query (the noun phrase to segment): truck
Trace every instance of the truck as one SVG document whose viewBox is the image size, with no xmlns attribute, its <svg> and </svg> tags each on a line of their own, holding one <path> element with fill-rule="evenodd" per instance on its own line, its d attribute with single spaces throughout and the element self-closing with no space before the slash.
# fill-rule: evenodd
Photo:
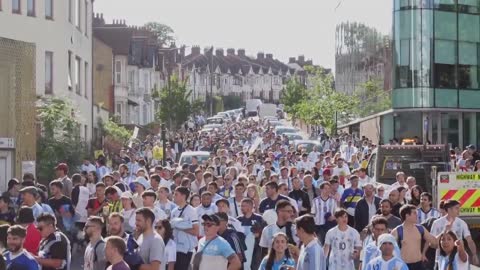
<svg viewBox="0 0 480 270">
<path fill-rule="evenodd" d="M 414 176 L 418 185 L 427 191 L 432 192 L 433 181 L 432 174 L 432 166 L 436 167 L 437 171 L 449 171 L 450 157 L 448 145 L 379 145 L 372 153 L 367 164 L 367 173 L 371 179 L 378 183 L 389 185 L 393 184 L 396 180 L 396 173 L 400 171 L 404 172 L 408 176 Z"/>
<path fill-rule="evenodd" d="M 258 115 L 259 106 L 263 103 L 260 99 L 250 99 L 246 101 L 246 108 L 245 113 L 247 117 L 253 117 Z"/>
<path fill-rule="evenodd" d="M 277 115 L 277 106 L 274 104 L 261 104 L 259 107 L 259 117 L 262 118 L 269 116 L 276 117 Z"/>
<path fill-rule="evenodd" d="M 433 189 L 433 201 L 436 206 L 442 200 L 454 199 L 460 202 L 460 217 L 471 227 L 480 228 L 480 174 L 479 172 L 437 172 L 436 168 L 434 168 L 432 173 L 436 177 L 437 181 L 434 182 Z"/>
</svg>

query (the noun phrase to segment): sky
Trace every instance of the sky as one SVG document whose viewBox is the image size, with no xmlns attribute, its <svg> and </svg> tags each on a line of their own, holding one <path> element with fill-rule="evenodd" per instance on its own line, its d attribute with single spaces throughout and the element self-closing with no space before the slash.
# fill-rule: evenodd
<svg viewBox="0 0 480 270">
<path fill-rule="evenodd" d="M 315 64 L 334 69 L 335 57 L 335 25 L 343 21 L 360 21 L 375 27 L 383 33 L 390 33 L 392 8 L 392 0 L 239 0 L 235 1 L 227 0 L 95 0 L 94 5 L 94 12 L 103 14 L 109 24 L 114 19 L 124 19 L 128 25 L 142 25 L 150 21 L 154 21 L 169 25 L 174 30 L 178 45 L 187 45 L 187 55 L 190 47 L 196 45 L 205 47 L 245 49 L 247 55 L 255 55 L 259 52 L 272 53 L 274 57 L 287 63 L 289 57 L 304 55 L 307 60 L 312 59 Z"/>
</svg>

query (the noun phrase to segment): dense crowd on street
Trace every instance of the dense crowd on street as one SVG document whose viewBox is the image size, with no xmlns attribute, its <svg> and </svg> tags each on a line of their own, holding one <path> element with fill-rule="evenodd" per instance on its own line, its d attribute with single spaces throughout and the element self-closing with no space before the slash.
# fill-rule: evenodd
<svg viewBox="0 0 480 270">
<path fill-rule="evenodd" d="M 395 183 L 389 186 L 376 183 L 367 175 L 367 160 L 376 146 L 367 138 L 359 138 L 346 134 L 331 138 L 322 133 L 320 146 L 309 149 L 300 145 L 296 150 L 287 136 L 275 133 L 267 120 L 245 119 L 239 115 L 219 128 L 201 131 L 204 120 L 191 121 L 177 131 L 168 133 L 165 154 L 160 137 L 149 135 L 145 140 L 106 157 L 86 158 L 81 168 L 71 168 L 69 164 L 61 163 L 54 168 L 57 178 L 42 186 L 30 173 L 8 182 L 8 188 L 0 198 L 0 248 L 4 250 L 0 269 L 19 270 L 76 270 L 71 264 L 73 256 L 83 256 L 83 270 L 241 270 L 392 270 L 419 269 L 458 270 L 469 269 L 469 263 L 478 264 L 477 249 L 467 225 L 459 216 L 460 202 L 453 200 L 441 201 L 439 205 L 432 205 L 432 194 L 417 185 L 415 178 L 398 170 Z M 459 170 L 472 171 L 479 167 L 478 154 L 473 146 L 462 152 L 452 149 L 452 162 Z M 195 155 L 199 151 L 208 151 L 208 156 Z M 181 154 L 190 157 L 181 160 Z"/>
</svg>

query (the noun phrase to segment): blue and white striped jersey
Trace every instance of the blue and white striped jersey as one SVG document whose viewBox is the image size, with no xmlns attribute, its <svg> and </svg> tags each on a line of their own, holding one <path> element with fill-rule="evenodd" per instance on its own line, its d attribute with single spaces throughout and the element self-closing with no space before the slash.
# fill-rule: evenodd
<svg viewBox="0 0 480 270">
<path fill-rule="evenodd" d="M 391 257 L 393 258 L 387 261 L 386 261 L 380 256 L 374 259 L 369 263 L 368 264 L 366 269 L 369 270 L 408 270 L 408 268 L 404 261 L 402 259 L 395 257 Z"/>
<path fill-rule="evenodd" d="M 437 209 L 433 208 L 431 208 L 428 212 L 424 212 L 422 208 L 418 208 L 417 211 L 417 224 L 420 224 L 430 218 L 438 218 L 440 217 L 440 213 Z"/>
<path fill-rule="evenodd" d="M 311 212 L 314 216 L 316 226 L 317 225 L 323 225 L 326 223 L 325 216 L 328 212 L 331 215 L 333 215 L 337 207 L 337 203 L 334 199 L 330 197 L 326 200 L 322 199 L 321 196 L 317 196 L 319 197 L 314 198 L 312 202 L 312 205 Z"/>
<path fill-rule="evenodd" d="M 326 270 L 326 258 L 323 249 L 319 243 L 318 239 L 312 241 L 307 245 L 302 245 L 298 261 L 296 270 Z"/>
</svg>

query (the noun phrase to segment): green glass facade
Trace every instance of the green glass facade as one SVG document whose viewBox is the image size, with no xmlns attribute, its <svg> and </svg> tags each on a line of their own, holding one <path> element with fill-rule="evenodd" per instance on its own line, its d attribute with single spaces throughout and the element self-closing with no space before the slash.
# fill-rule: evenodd
<svg viewBox="0 0 480 270">
<path fill-rule="evenodd" d="M 392 100 L 394 108 L 443 108 L 480 109 L 480 0 L 394 0 L 393 39 L 393 91 Z"/>
</svg>

